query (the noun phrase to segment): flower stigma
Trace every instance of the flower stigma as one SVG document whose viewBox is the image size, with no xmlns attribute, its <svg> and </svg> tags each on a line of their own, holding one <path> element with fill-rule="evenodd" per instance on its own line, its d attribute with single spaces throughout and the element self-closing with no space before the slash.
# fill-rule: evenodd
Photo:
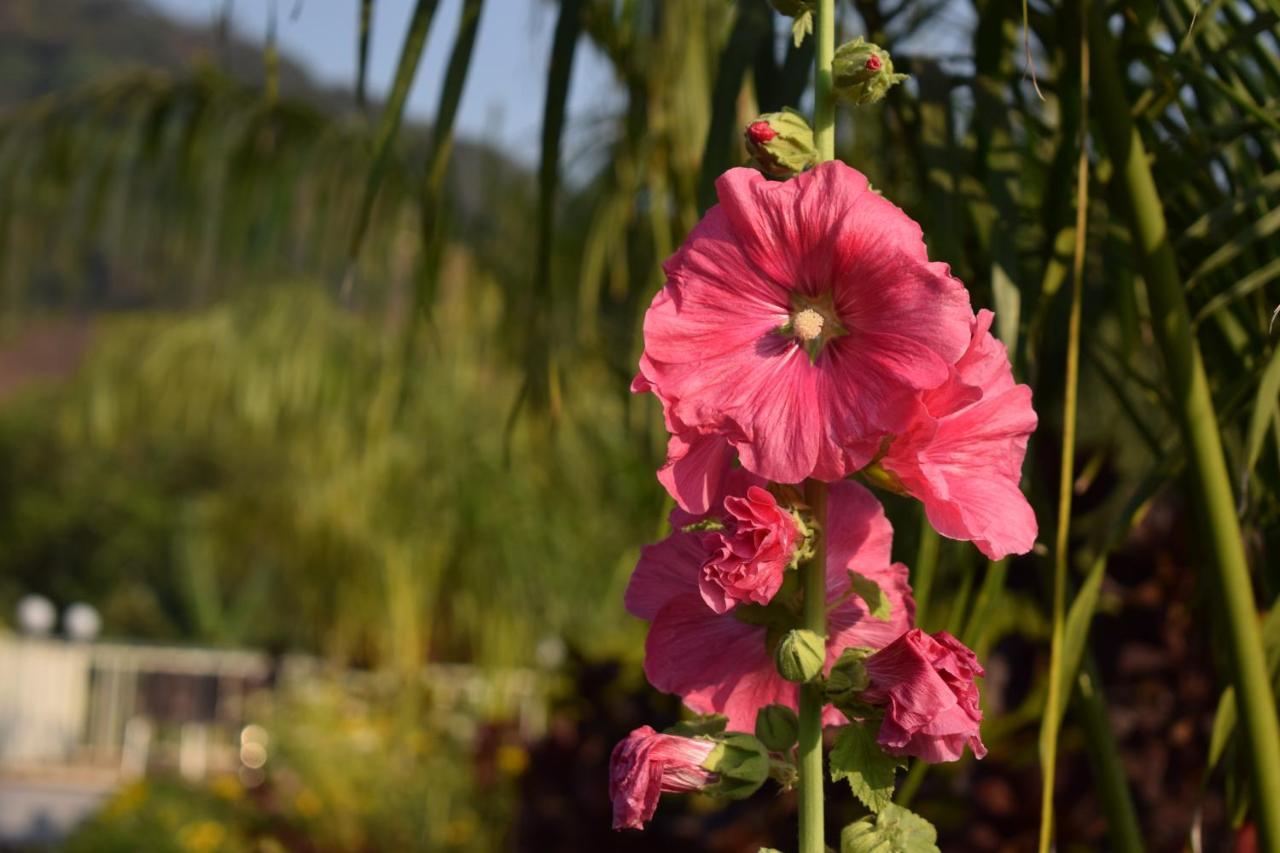
<svg viewBox="0 0 1280 853">
<path fill-rule="evenodd" d="M 824 325 L 824 319 L 821 313 L 811 308 L 805 308 L 794 315 L 792 319 L 792 328 L 796 336 L 802 341 L 807 343 L 816 340 L 821 335 Z"/>
</svg>

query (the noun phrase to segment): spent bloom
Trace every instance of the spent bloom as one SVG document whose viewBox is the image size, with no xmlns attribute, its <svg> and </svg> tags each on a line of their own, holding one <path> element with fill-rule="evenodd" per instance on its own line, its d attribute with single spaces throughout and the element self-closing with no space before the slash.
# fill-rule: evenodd
<svg viewBox="0 0 1280 853">
<path fill-rule="evenodd" d="M 747 487 L 745 496 L 731 495 L 724 498 L 724 529 L 703 534 L 704 544 L 710 553 L 699 578 L 699 588 L 706 605 L 718 613 L 724 613 L 740 602 L 768 603 L 782 586 L 785 572 L 792 560 L 800 534 L 796 518 L 779 504 L 771 493 L 757 485 Z"/>
<path fill-rule="evenodd" d="M 774 647 L 788 625 L 776 625 L 777 600 L 768 608 L 743 604 L 724 614 L 709 609 L 699 589 L 702 570 L 710 555 L 705 537 L 683 529 L 700 519 L 677 508 L 672 514 L 673 533 L 659 543 L 645 547 L 626 593 L 626 607 L 633 615 L 652 622 L 646 643 L 645 672 L 651 684 L 659 690 L 680 695 L 694 712 L 725 714 L 730 729 L 752 731 L 759 709 L 776 703 L 796 710 L 798 685 L 782 678 L 774 661 Z M 827 603 L 829 608 L 825 670 L 829 670 L 845 647 L 883 648 L 912 625 L 914 610 L 905 566 L 890 562 L 892 530 L 878 501 L 863 487 L 847 480 L 830 486 L 827 525 Z M 891 607 L 887 620 L 870 615 L 864 600 L 852 594 L 850 569 L 877 583 Z M 844 719 L 834 708 L 828 708 L 823 718 L 832 725 Z M 749 476 L 739 468 L 724 476 L 727 481 Z M 722 515 L 723 497 L 712 508 L 712 515 Z"/>
<path fill-rule="evenodd" d="M 959 760 L 967 743 L 978 759 L 987 754 L 979 732 L 982 715 L 975 679 L 985 674 L 972 651 L 946 631 L 930 635 L 915 627 L 864 661 L 871 687 L 861 695 L 864 701 L 887 706 L 877 741 L 890 754 L 914 756 L 933 763 Z"/>
<path fill-rule="evenodd" d="M 971 541 L 992 560 L 1029 551 L 1038 533 L 1035 516 L 1019 485 L 1028 439 L 1037 424 L 1029 387 L 1015 383 L 1004 346 L 990 334 L 993 313 L 983 310 L 974 319 L 969 347 L 952 369 L 947 383 L 920 396 L 911 424 L 893 441 L 880 464 L 894 487 L 921 500 L 931 524 L 944 536 Z"/>
<path fill-rule="evenodd" d="M 898 208 L 870 189 L 864 175 L 838 161 L 829 161 L 785 182 L 773 182 L 751 169 L 731 169 L 716 182 L 719 199 L 665 266 L 668 281 L 647 310 L 644 326 L 645 350 L 635 388 L 653 391 L 662 402 L 669 430 L 680 440 L 668 462 L 690 459 L 692 449 L 704 444 L 715 450 L 717 437 L 736 449 L 743 467 L 774 482 L 793 483 L 811 477 L 834 482 L 865 466 L 880 452 L 883 441 L 909 427 L 917 394 L 941 386 L 969 343 L 972 314 L 965 289 L 944 264 L 929 262 L 919 226 Z M 680 473 L 687 484 L 707 477 L 692 469 Z M 710 449 L 694 458 L 717 455 Z"/>
<path fill-rule="evenodd" d="M 713 741 L 658 733 L 648 725 L 635 730 L 615 747 L 611 755 L 609 791 L 613 806 L 613 829 L 640 829 L 654 815 L 661 792 L 681 793 L 702 790 L 717 781 L 718 775 L 702 766 L 717 744 Z"/>
</svg>

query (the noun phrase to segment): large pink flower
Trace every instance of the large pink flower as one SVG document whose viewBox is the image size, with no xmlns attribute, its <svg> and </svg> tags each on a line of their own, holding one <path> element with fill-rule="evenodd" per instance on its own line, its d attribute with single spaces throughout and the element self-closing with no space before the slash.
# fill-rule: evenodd
<svg viewBox="0 0 1280 853">
<path fill-rule="evenodd" d="M 944 536 L 973 541 L 984 554 L 993 559 L 1030 550 L 1038 533 L 1035 516 L 1019 485 L 1028 438 L 1038 423 L 1028 386 L 1015 384 L 1005 347 L 989 333 L 993 314 L 983 309 L 974 320 L 970 346 L 952 370 L 948 383 L 922 394 L 911 425 L 894 440 L 880 465 L 897 479 L 903 490 L 922 501 L 931 524 Z"/>
<path fill-rule="evenodd" d="M 968 342 L 970 311 L 967 292 L 942 263 L 929 263 L 919 226 L 899 209 L 870 189 L 863 174 L 832 160 L 786 182 L 770 182 L 754 169 L 731 169 L 717 181 L 718 201 L 665 266 L 668 282 L 652 301 L 644 322 L 645 351 L 636 388 L 653 390 L 662 401 L 669 429 L 685 447 L 674 446 L 673 460 L 686 459 L 701 437 L 721 436 L 736 448 L 744 467 L 775 482 L 794 483 L 810 476 L 833 482 L 864 466 L 878 453 L 883 439 L 906 428 L 917 393 L 941 385 Z"/>
<path fill-rule="evenodd" d="M 982 715 L 975 678 L 983 676 L 984 672 L 972 651 L 950 634 L 941 632 L 931 636 L 917 628 L 910 630 L 891 644 L 866 659 L 865 665 L 871 684 L 861 697 L 872 704 L 887 703 L 886 713 L 877 740 L 890 754 L 914 756 L 933 763 L 959 760 L 967 743 L 979 759 L 987 753 L 979 732 Z"/>
<path fill-rule="evenodd" d="M 749 621 L 757 612 L 742 606 L 721 615 L 709 609 L 701 594 L 698 583 L 709 554 L 706 540 L 698 533 L 681 529 L 696 518 L 678 509 L 671 514 L 674 531 L 667 539 L 644 549 L 625 596 L 628 612 L 652 622 L 646 644 L 645 674 L 656 689 L 682 696 L 686 705 L 696 712 L 726 714 L 730 730 L 752 731 L 758 709 L 775 703 L 797 708 L 797 685 L 780 678 L 770 651 L 766 626 Z M 827 583 L 828 613 L 827 670 L 844 648 L 854 646 L 882 648 L 912 626 L 914 611 L 906 566 L 890 563 L 892 530 L 877 499 L 861 486 L 847 481 L 831 485 L 828 504 Z M 850 568 L 877 582 L 892 606 L 888 621 L 870 616 L 862 599 L 850 595 Z M 823 717 L 830 725 L 843 720 L 838 711 L 829 707 Z M 750 476 L 736 468 L 726 476 L 731 479 Z M 722 508 L 713 505 L 712 514 L 720 515 Z"/>
<path fill-rule="evenodd" d="M 725 529 L 703 534 L 710 555 L 704 564 L 699 579 L 699 589 L 706 604 L 717 613 L 727 612 L 738 603 L 768 604 L 780 588 L 801 534 L 793 515 L 778 505 L 772 494 L 759 486 L 748 486 L 745 496 L 731 495 L 723 499 Z"/>
<path fill-rule="evenodd" d="M 611 755 L 609 792 L 613 805 L 613 829 L 642 829 L 645 822 L 654 815 L 661 792 L 681 793 L 701 790 L 716 781 L 717 775 L 701 766 L 716 745 L 714 741 L 687 738 L 658 733 L 648 725 L 631 732 L 627 738 L 617 744 Z"/>
</svg>

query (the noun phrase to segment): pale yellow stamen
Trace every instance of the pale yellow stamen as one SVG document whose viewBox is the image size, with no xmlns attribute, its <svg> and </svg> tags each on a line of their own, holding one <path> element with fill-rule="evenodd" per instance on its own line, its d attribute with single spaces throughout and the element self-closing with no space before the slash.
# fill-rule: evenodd
<svg viewBox="0 0 1280 853">
<path fill-rule="evenodd" d="M 824 318 L 819 312 L 812 309 L 806 308 L 795 315 L 792 320 L 792 327 L 795 334 L 801 341 L 806 342 L 813 341 L 821 335 L 824 324 Z"/>
</svg>

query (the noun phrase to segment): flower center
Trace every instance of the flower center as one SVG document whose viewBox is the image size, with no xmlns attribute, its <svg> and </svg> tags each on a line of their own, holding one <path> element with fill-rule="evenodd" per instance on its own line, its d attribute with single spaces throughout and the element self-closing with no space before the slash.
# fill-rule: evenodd
<svg viewBox="0 0 1280 853">
<path fill-rule="evenodd" d="M 824 319 L 821 313 L 811 308 L 805 308 L 794 315 L 792 319 L 792 327 L 795 334 L 800 340 L 807 343 L 816 339 L 821 335 L 824 325 Z"/>
<path fill-rule="evenodd" d="M 790 339 L 800 348 L 806 352 L 811 362 L 816 364 L 819 354 L 829 342 L 850 333 L 842 324 L 835 306 L 833 293 L 829 290 L 814 297 L 794 290 L 790 295 L 790 311 L 787 323 L 777 328 L 777 333 Z"/>
</svg>

